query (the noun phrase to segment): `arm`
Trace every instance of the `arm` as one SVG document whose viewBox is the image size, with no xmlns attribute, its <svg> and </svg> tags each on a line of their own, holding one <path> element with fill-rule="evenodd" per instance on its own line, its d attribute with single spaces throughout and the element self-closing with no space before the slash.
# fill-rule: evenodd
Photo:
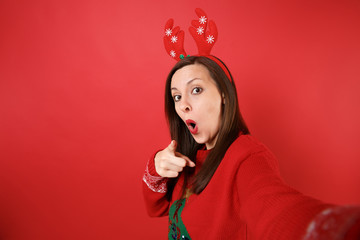
<svg viewBox="0 0 360 240">
<path fill-rule="evenodd" d="M 166 196 L 167 188 L 167 183 L 170 178 L 174 178 L 178 176 L 185 166 L 195 167 L 195 165 L 189 158 L 175 151 L 177 145 L 176 141 L 172 141 L 167 148 L 163 150 L 158 152 L 151 157 L 147 164 L 145 172 L 143 178 L 143 191 L 146 207 L 149 215 L 153 217 L 157 217 L 164 216 L 168 214 L 169 205 L 169 201 Z"/>
<path fill-rule="evenodd" d="M 240 164 L 237 174 L 237 185 L 238 195 L 241 207 L 241 216 L 247 224 L 249 234 L 256 239 L 278 239 L 276 240 L 300 239 L 304 235 L 309 224 L 314 217 L 324 210 L 333 207 L 333 205 L 327 204 L 309 197 L 305 196 L 287 185 L 282 180 L 279 173 L 277 161 L 269 151 L 265 150 L 252 154 Z"/>
<path fill-rule="evenodd" d="M 143 178 L 143 183 L 142 181 L 143 188 L 143 192 L 146 208 L 148 212 L 149 216 L 154 217 L 166 216 L 168 214 L 169 202 L 166 197 L 167 188 L 167 184 L 168 178 L 162 177 L 156 172 L 155 167 L 154 159 L 156 154 L 153 155 L 149 160 L 147 164 Z"/>
</svg>

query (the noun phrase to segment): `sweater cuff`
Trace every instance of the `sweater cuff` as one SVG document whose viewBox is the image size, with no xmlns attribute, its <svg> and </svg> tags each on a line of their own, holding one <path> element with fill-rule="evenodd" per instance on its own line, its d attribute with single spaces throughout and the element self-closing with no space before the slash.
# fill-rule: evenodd
<svg viewBox="0 0 360 240">
<path fill-rule="evenodd" d="M 156 172 L 154 160 L 155 156 L 157 152 L 156 151 L 149 160 L 146 166 L 145 172 L 143 178 L 144 183 L 148 186 L 148 188 L 154 192 L 162 193 L 166 193 L 167 189 L 167 184 L 168 178 L 162 177 Z"/>
<path fill-rule="evenodd" d="M 316 216 L 313 220 L 309 225 L 304 240 L 320 240 L 324 239 L 328 240 L 349 239 L 358 239 L 360 231 L 360 207 L 352 206 L 339 206 L 337 207 L 333 207 L 326 209 Z"/>
<path fill-rule="evenodd" d="M 156 155 L 159 151 L 158 151 L 154 153 L 150 158 L 147 164 L 148 173 L 152 176 L 157 177 L 161 177 L 156 171 L 155 164 L 154 160 Z"/>
</svg>

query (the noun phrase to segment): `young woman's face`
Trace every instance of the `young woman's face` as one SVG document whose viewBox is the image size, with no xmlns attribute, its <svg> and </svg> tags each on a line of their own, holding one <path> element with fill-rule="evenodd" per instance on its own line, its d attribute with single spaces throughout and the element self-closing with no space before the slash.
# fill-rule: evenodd
<svg viewBox="0 0 360 240">
<path fill-rule="evenodd" d="M 200 64 L 192 64 L 184 67 L 176 71 L 172 78 L 171 85 L 171 92 L 175 105 L 175 109 L 180 118 L 184 121 L 192 135 L 197 143 L 206 145 L 207 149 L 213 148 L 216 142 L 221 122 L 221 117 L 222 99 L 221 94 L 218 89 L 215 82 L 211 77 L 209 72 L 206 67 Z"/>
</svg>

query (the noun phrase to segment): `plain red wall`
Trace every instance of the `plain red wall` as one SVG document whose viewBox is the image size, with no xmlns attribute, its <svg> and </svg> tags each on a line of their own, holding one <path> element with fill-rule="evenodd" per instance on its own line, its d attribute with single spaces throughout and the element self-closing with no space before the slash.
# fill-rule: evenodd
<svg viewBox="0 0 360 240">
<path fill-rule="evenodd" d="M 194 9 L 201 6 L 216 23 L 219 30 L 219 39 L 212 52 L 225 61 L 234 75 L 238 90 L 242 112 L 253 134 L 267 145 L 278 157 L 284 179 L 291 185 L 304 193 L 329 202 L 341 204 L 360 204 L 360 152 L 359 148 L 360 138 L 360 5 L 359 1 L 210 1 L 71 1 L 27 1 L 1 0 L 0 5 L 0 239 L 18 240 L 25 239 L 166 239 L 167 219 L 151 219 L 146 215 L 141 190 L 141 179 L 147 159 L 154 151 L 167 145 L 170 141 L 163 112 L 163 97 L 165 77 L 174 63 L 166 54 L 162 44 L 163 26 L 168 18 L 173 17 L 186 33 L 185 49 L 191 54 L 196 54 L 195 45 L 187 31 L 190 21 L 196 17 Z"/>
</svg>

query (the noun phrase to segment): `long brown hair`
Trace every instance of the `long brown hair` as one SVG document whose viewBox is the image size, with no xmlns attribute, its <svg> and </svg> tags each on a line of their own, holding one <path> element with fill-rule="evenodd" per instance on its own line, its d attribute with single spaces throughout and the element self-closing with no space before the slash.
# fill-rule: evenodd
<svg viewBox="0 0 360 240">
<path fill-rule="evenodd" d="M 215 61 L 203 56 L 190 56 L 178 62 L 171 70 L 167 78 L 165 89 L 165 111 L 172 140 L 177 140 L 178 146 L 177 151 L 187 156 L 192 160 L 196 158 L 196 153 L 203 145 L 196 142 L 185 124 L 175 111 L 175 106 L 173 98 L 171 94 L 171 83 L 174 73 L 178 70 L 186 66 L 194 64 L 201 64 L 207 68 L 212 78 L 215 82 L 219 91 L 223 96 L 226 102 L 222 106 L 222 118 L 217 140 L 214 147 L 208 155 L 202 167 L 197 174 L 191 181 L 191 193 L 200 194 L 208 184 L 224 156 L 229 147 L 240 134 L 249 134 L 249 131 L 240 113 L 236 89 L 231 73 L 230 75 L 231 79 L 228 78 L 222 68 Z M 194 171 L 194 168 L 190 168 L 186 167 L 183 172 L 185 181 L 183 187 L 183 195 Z M 168 185 L 167 198 L 171 198 L 172 192 L 178 178 L 168 180 Z"/>
</svg>

